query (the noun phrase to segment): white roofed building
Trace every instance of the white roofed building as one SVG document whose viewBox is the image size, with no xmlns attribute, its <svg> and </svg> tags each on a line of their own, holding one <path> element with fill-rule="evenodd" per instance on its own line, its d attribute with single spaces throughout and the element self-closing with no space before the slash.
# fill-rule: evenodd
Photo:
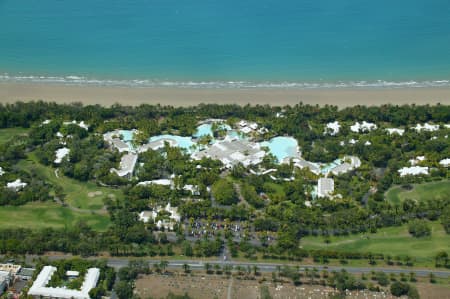
<svg viewBox="0 0 450 299">
<path fill-rule="evenodd" d="M 439 125 L 431 125 L 427 123 L 423 124 L 425 125 L 418 124 L 414 127 L 412 128 L 414 129 L 418 132 L 425 131 L 430 131 L 430 132 L 439 130 Z"/>
<path fill-rule="evenodd" d="M 70 289 L 63 287 L 46 287 L 50 281 L 52 276 L 57 270 L 57 268 L 52 266 L 44 266 L 31 287 L 28 292 L 28 294 L 40 298 L 42 297 L 47 298 L 74 299 L 90 299 L 89 291 L 95 287 L 98 281 L 100 274 L 100 270 L 97 268 L 90 268 L 88 269 L 81 287 L 79 290 L 75 289 Z"/>
<path fill-rule="evenodd" d="M 376 124 L 364 121 L 361 123 L 357 122 L 353 125 L 350 128 L 351 131 L 356 133 L 363 132 L 369 132 L 378 128 Z"/>
<path fill-rule="evenodd" d="M 426 160 L 425 156 L 418 156 L 414 159 L 410 159 L 409 161 L 411 166 L 414 166 Z"/>
<path fill-rule="evenodd" d="M 398 170 L 399 173 L 401 177 L 407 176 L 409 175 L 413 176 L 422 175 L 427 175 L 429 174 L 428 167 L 414 166 L 410 167 L 404 167 Z"/>
<path fill-rule="evenodd" d="M 22 189 L 27 186 L 27 183 L 21 181 L 21 179 L 18 179 L 13 182 L 7 183 L 7 185 L 6 187 L 11 190 L 16 191 L 16 192 L 21 190 Z"/>
<path fill-rule="evenodd" d="M 158 214 L 162 211 L 169 213 L 168 220 L 167 218 L 159 219 L 155 224 L 158 229 L 164 228 L 169 230 L 173 230 L 174 224 L 180 222 L 181 218 L 180 214 L 178 212 L 178 208 L 174 207 L 171 207 L 170 203 L 169 203 L 163 208 L 159 207 L 152 211 L 142 211 L 139 215 L 139 220 L 145 223 L 147 223 L 151 220 L 156 220 L 158 216 Z"/>
<path fill-rule="evenodd" d="M 65 147 L 63 148 L 61 148 L 55 151 L 55 155 L 56 157 L 54 161 L 55 164 L 60 164 L 65 157 L 70 153 L 70 149 Z"/>
<path fill-rule="evenodd" d="M 146 181 L 140 182 L 136 185 L 140 186 L 157 185 L 167 186 L 171 186 L 173 185 L 173 181 L 170 179 L 158 179 L 156 180 Z"/>
<path fill-rule="evenodd" d="M 2 176 L 6 173 L 5 172 L 1 166 L 0 168 L 0 176 Z"/>
<path fill-rule="evenodd" d="M 394 128 L 387 128 L 386 130 L 389 134 L 390 135 L 397 134 L 401 136 L 403 135 L 405 131 L 404 129 Z"/>
<path fill-rule="evenodd" d="M 445 167 L 449 167 L 450 165 L 450 158 L 447 158 L 442 160 L 438 163 L 442 166 Z"/>
<path fill-rule="evenodd" d="M 334 180 L 330 178 L 319 178 L 318 182 L 317 191 L 317 196 L 320 198 L 328 197 L 329 198 L 334 191 Z"/>
<path fill-rule="evenodd" d="M 339 133 L 341 125 L 340 125 L 338 121 L 333 121 L 335 122 L 328 123 L 325 128 L 324 134 L 329 134 L 333 136 Z"/>
<path fill-rule="evenodd" d="M 74 120 L 70 122 L 63 122 L 64 125 L 72 125 L 70 124 L 76 125 L 83 129 L 88 130 L 89 126 L 83 121 L 81 121 L 78 123 Z"/>
<path fill-rule="evenodd" d="M 121 157 L 120 165 L 119 169 L 115 169 L 115 168 L 111 169 L 111 172 L 115 172 L 118 176 L 131 178 L 137 161 L 138 155 L 133 153 L 127 153 Z"/>
</svg>

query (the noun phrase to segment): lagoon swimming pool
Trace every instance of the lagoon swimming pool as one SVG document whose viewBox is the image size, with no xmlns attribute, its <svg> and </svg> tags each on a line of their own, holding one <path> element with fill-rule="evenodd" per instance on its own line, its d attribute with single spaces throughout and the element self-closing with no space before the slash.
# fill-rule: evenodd
<svg viewBox="0 0 450 299">
<path fill-rule="evenodd" d="M 332 162 L 323 166 L 323 168 L 321 168 L 321 173 L 324 174 L 328 174 L 331 170 L 337 166 L 341 165 L 342 164 L 342 160 L 341 159 L 337 159 Z"/>
<path fill-rule="evenodd" d="M 284 158 L 289 157 L 298 157 L 298 143 L 296 139 L 292 137 L 274 137 L 270 141 L 261 143 L 261 146 L 265 146 L 269 148 L 270 153 L 272 153 L 277 159 L 280 163 Z"/>
<path fill-rule="evenodd" d="M 185 137 L 174 135 L 164 134 L 166 135 L 161 135 L 150 137 L 149 142 L 157 141 L 165 139 L 171 139 L 176 141 L 178 146 L 179 147 L 188 150 L 188 152 L 191 152 L 191 147 L 197 143 L 193 142 L 191 137 Z"/>
<path fill-rule="evenodd" d="M 198 137 L 209 135 L 213 137 L 212 124 L 208 123 L 206 123 L 197 127 L 197 129 L 196 133 L 193 134 L 193 137 L 200 138 Z M 220 124 L 220 127 L 228 131 L 229 130 L 231 130 L 231 128 L 229 125 L 225 124 Z"/>
<path fill-rule="evenodd" d="M 133 130 L 119 130 L 119 134 L 121 135 L 123 141 L 126 142 L 131 142 L 133 139 Z"/>
</svg>

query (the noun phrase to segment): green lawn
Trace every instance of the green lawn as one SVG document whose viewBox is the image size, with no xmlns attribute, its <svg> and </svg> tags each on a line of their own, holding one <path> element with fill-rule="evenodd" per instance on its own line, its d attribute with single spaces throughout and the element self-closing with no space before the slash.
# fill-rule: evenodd
<svg viewBox="0 0 450 299">
<path fill-rule="evenodd" d="M 414 238 L 408 233 L 406 225 L 399 227 L 392 227 L 380 229 L 376 234 L 360 234 L 345 236 L 331 237 L 331 243 L 326 244 L 323 237 L 306 237 L 301 240 L 301 245 L 306 249 L 326 249 L 351 252 L 367 252 L 389 254 L 392 256 L 403 255 L 409 255 L 423 261 L 431 261 L 435 254 L 440 251 L 444 250 L 448 252 L 450 249 L 450 235 L 446 234 L 441 224 L 437 222 L 430 222 L 432 229 L 432 236 L 424 238 Z"/>
<path fill-rule="evenodd" d="M 433 200 L 445 198 L 450 198 L 450 181 L 448 180 L 419 184 L 414 184 L 412 190 L 406 190 L 399 186 L 395 186 L 388 190 L 385 195 L 386 199 L 391 202 L 397 204 L 408 198 L 416 200 Z"/>
<path fill-rule="evenodd" d="M 84 221 L 95 230 L 102 231 L 106 230 L 110 222 L 108 216 L 97 214 L 93 212 L 76 212 L 67 207 L 63 207 L 59 204 L 47 202 L 35 202 L 20 206 L 0 206 L 0 226 L 3 228 L 21 227 L 26 228 L 40 228 L 49 227 L 60 228 L 73 226 L 80 220 Z"/>
<path fill-rule="evenodd" d="M 17 165 L 22 169 L 26 171 L 33 169 L 44 178 L 52 183 L 61 187 L 65 196 L 64 201 L 71 206 L 77 208 L 87 210 L 98 210 L 103 208 L 103 198 L 109 196 L 109 197 L 118 198 L 124 196 L 121 190 L 104 187 L 98 187 L 94 182 L 82 182 L 66 177 L 60 172 L 59 173 L 57 178 L 54 168 L 45 166 L 38 163 L 32 153 L 27 160 L 23 160 Z"/>
<path fill-rule="evenodd" d="M 17 127 L 18 128 L 12 128 L 0 129 L 0 144 L 3 144 L 11 140 L 14 136 L 26 134 L 29 130 L 30 129 Z"/>
</svg>

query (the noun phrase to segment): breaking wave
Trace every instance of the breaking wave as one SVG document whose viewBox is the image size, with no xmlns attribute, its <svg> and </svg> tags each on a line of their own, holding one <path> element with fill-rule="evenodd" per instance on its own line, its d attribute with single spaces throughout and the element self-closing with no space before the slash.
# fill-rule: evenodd
<svg viewBox="0 0 450 299">
<path fill-rule="evenodd" d="M 229 81 L 187 81 L 141 80 L 137 79 L 133 80 L 98 79 L 72 75 L 63 77 L 53 76 L 16 76 L 3 73 L 0 77 L 0 82 L 21 83 L 42 83 L 53 84 L 76 85 L 103 86 L 133 87 L 176 88 L 238 88 L 249 89 L 253 88 L 284 89 L 308 89 L 359 88 L 401 88 L 446 87 L 450 87 L 450 80 L 416 81 L 386 81 L 382 80 L 370 81 L 353 81 L 331 82 L 285 82 Z"/>
</svg>

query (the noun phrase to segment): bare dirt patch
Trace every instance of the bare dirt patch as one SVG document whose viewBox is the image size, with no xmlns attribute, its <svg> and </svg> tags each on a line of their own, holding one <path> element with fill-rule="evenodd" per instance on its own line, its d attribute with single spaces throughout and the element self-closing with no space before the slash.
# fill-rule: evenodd
<svg viewBox="0 0 450 299">
<path fill-rule="evenodd" d="M 450 285 L 441 285 L 426 283 L 417 283 L 416 286 L 422 299 L 435 299 L 450 298 Z"/>
<path fill-rule="evenodd" d="M 230 289 L 230 278 L 226 276 L 212 275 L 208 275 L 200 273 L 195 273 L 188 275 L 177 273 L 169 275 L 160 275 L 156 274 L 141 276 L 136 280 L 136 292 L 143 298 L 151 297 L 158 298 L 166 297 L 169 292 L 179 295 L 188 294 L 192 297 L 197 299 L 225 299 L 229 298 L 236 299 L 244 298 L 249 299 L 254 299 L 261 298 L 261 287 L 266 286 L 274 299 L 282 299 L 286 298 L 295 299 L 309 298 L 314 299 L 319 299 L 326 298 L 330 295 L 337 292 L 335 289 L 316 285 L 305 285 L 296 286 L 291 283 L 273 283 L 268 276 L 264 281 L 261 276 L 253 280 L 245 280 L 238 277 L 233 277 Z M 375 299 L 379 298 L 387 299 L 396 298 L 389 294 L 364 291 L 353 291 L 347 293 L 347 298 L 366 299 Z"/>
</svg>

